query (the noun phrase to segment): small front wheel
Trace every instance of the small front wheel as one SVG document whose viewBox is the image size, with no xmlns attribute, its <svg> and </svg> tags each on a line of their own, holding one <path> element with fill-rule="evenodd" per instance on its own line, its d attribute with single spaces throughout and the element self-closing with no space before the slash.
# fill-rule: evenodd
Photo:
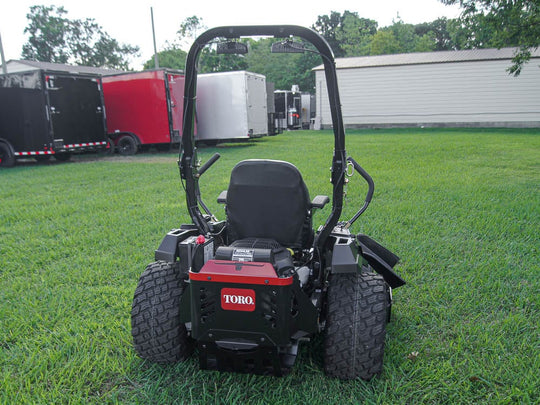
<svg viewBox="0 0 540 405">
<path fill-rule="evenodd" d="M 327 301 L 327 311 L 325 345 L 324 359 L 326 375 L 343 379 L 354 379 L 359 377 L 367 381 L 382 371 L 387 318 L 390 304 L 390 295 L 388 286 L 380 275 L 372 272 L 363 272 L 352 274 L 335 274 L 331 275 Z"/>
<path fill-rule="evenodd" d="M 131 314 L 131 322 L 134 347 L 137 353 L 141 358 L 158 363 L 172 363 L 185 360 L 189 357 L 193 349 L 193 341 L 188 335 L 185 325 L 180 320 L 180 301 L 184 291 L 184 283 L 177 263 L 160 261 L 149 264 L 141 276 L 134 295 Z"/>
</svg>

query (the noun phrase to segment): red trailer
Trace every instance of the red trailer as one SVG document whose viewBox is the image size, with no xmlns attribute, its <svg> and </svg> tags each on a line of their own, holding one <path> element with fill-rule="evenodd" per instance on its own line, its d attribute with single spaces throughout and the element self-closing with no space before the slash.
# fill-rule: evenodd
<svg viewBox="0 0 540 405">
<path fill-rule="evenodd" d="M 125 73 L 103 77 L 103 87 L 109 136 L 113 141 L 119 153 L 125 155 L 135 154 L 138 150 L 154 144 L 159 148 L 168 148 L 172 145 L 180 143 L 180 134 L 182 127 L 182 115 L 184 84 L 183 72 L 160 69 L 140 72 Z"/>
</svg>

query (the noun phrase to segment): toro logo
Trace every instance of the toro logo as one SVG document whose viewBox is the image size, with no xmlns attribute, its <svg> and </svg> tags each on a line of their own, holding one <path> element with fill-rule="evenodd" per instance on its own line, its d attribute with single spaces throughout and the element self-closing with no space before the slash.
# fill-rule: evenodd
<svg viewBox="0 0 540 405">
<path fill-rule="evenodd" d="M 255 310 L 255 291 L 251 289 L 223 288 L 221 291 L 221 308 L 225 310 L 244 311 L 251 312 Z"/>
</svg>

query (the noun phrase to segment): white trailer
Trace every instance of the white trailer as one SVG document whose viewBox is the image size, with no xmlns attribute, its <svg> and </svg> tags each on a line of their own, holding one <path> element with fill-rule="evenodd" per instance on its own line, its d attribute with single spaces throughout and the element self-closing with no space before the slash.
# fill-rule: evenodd
<svg viewBox="0 0 540 405">
<path fill-rule="evenodd" d="M 196 111 L 197 117 L 196 140 L 213 143 L 222 140 L 257 138 L 268 134 L 268 119 L 266 85 L 266 79 L 264 75 L 244 71 L 198 74 Z"/>
<path fill-rule="evenodd" d="M 301 108 L 300 117 L 301 125 L 302 129 L 311 129 L 315 116 L 315 96 L 312 94 L 303 92 L 301 95 Z"/>
</svg>

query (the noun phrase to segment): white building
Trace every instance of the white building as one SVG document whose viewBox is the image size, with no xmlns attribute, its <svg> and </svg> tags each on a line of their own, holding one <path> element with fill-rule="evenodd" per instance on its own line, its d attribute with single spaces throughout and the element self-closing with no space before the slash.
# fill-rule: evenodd
<svg viewBox="0 0 540 405">
<path fill-rule="evenodd" d="M 418 53 L 342 58 L 336 60 L 337 72 L 344 123 L 347 128 L 375 127 L 436 126 L 505 127 L 540 127 L 540 49 L 533 51 L 531 60 L 526 64 L 518 78 L 507 73 L 515 48 L 504 48 Z M 316 125 L 323 128 L 331 128 L 331 121 L 323 65 L 314 68 L 316 75 L 317 114 Z"/>
</svg>

